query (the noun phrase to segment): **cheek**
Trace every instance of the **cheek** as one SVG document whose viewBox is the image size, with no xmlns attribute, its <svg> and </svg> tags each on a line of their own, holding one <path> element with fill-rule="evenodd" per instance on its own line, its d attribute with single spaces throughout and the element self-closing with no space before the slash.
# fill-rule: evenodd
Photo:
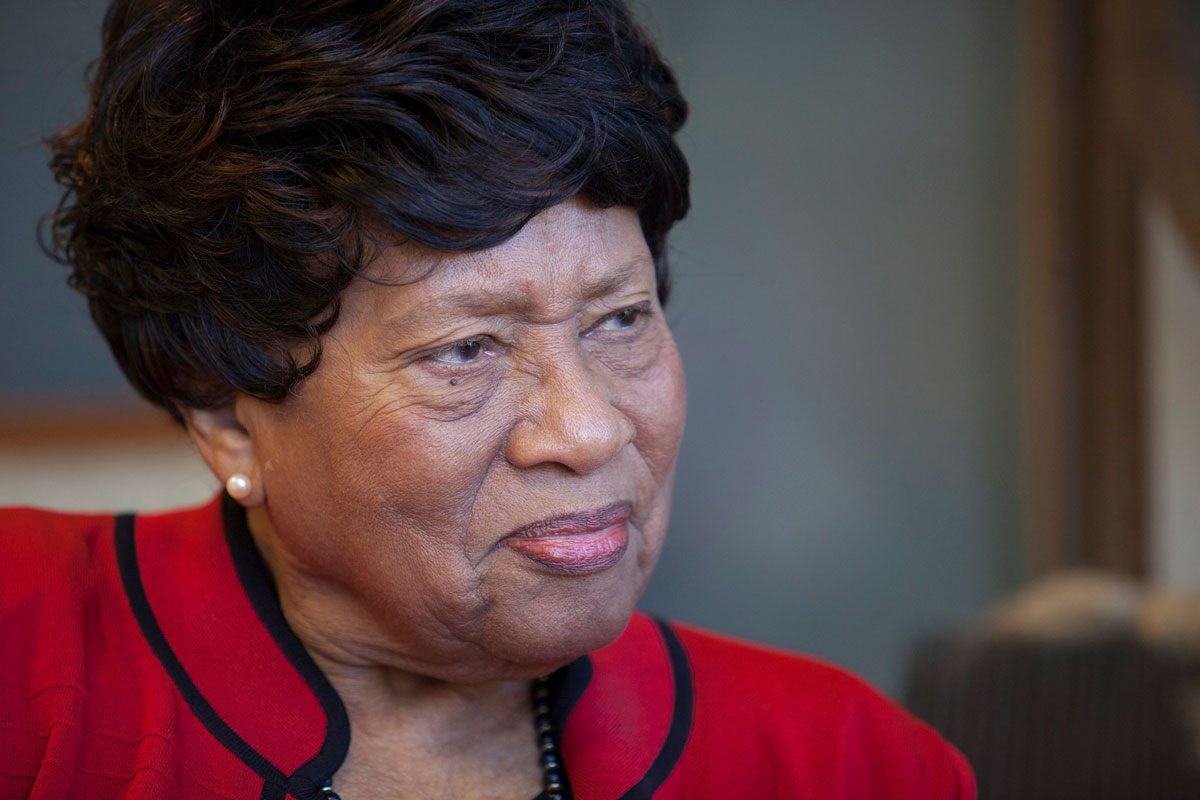
<svg viewBox="0 0 1200 800">
<path fill-rule="evenodd" d="M 654 365 L 637 379 L 629 381 L 627 391 L 622 403 L 624 411 L 634 424 L 637 431 L 636 446 L 651 465 L 657 477 L 661 477 L 673 467 L 681 441 L 686 417 L 686 386 L 681 362 L 674 342 L 670 341 L 663 349 Z"/>
<path fill-rule="evenodd" d="M 465 519 L 501 444 L 504 429 L 481 415 L 453 422 L 431 418 L 410 407 L 399 405 L 379 413 L 356 435 L 354 453 L 343 461 L 359 483 L 362 500 L 394 516 L 402 516 L 413 522 L 417 528 L 439 528 Z"/>
<path fill-rule="evenodd" d="M 273 452 L 268 465 L 268 490 L 275 489 L 273 500 L 282 500 L 299 528 L 318 528 L 318 520 L 342 519 L 362 539 L 377 531 L 406 531 L 404 542 L 430 544 L 448 531 L 460 531 L 504 432 L 480 415 L 454 421 L 446 419 L 445 409 L 403 397 L 356 386 L 358 390 L 339 393 L 335 402 L 316 403 L 316 396 L 292 419 L 312 421 L 302 427 L 288 425 L 277 429 L 271 443 Z"/>
</svg>

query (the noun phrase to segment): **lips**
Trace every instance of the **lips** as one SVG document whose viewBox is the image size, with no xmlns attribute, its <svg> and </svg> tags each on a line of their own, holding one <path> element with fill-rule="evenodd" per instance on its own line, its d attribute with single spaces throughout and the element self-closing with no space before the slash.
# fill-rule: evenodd
<svg viewBox="0 0 1200 800">
<path fill-rule="evenodd" d="M 627 522 L 632 511 L 629 502 L 621 502 L 599 510 L 547 519 L 517 529 L 502 540 L 503 545 L 550 571 L 567 575 L 586 575 L 602 571 L 615 565 L 622 557 L 628 545 Z"/>
</svg>

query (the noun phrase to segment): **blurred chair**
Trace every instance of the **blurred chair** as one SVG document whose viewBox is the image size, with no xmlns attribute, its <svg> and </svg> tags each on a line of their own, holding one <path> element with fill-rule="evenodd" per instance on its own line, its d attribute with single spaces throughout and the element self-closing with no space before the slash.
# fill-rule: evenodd
<svg viewBox="0 0 1200 800">
<path fill-rule="evenodd" d="M 1080 592 L 1044 584 L 1031 592 L 1059 607 L 1060 614 L 1041 603 L 1035 628 L 1022 632 L 1011 628 L 1012 608 L 1030 604 L 1027 597 L 1020 598 L 979 631 L 927 640 L 915 648 L 906 695 L 907 706 L 961 749 L 976 770 L 980 800 L 1193 800 L 1200 797 L 1200 657 L 1193 649 L 1161 646 L 1145 637 L 1145 602 L 1136 609 L 1111 599 L 1128 589 L 1114 578 L 1111 591 L 1091 605 L 1106 616 L 1088 618 L 1077 601 Z"/>
</svg>

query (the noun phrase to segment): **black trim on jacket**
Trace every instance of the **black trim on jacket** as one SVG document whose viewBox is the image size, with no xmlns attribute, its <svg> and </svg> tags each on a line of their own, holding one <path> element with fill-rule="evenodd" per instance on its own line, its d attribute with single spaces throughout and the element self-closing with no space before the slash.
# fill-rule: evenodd
<svg viewBox="0 0 1200 800">
<path fill-rule="evenodd" d="M 122 584 L 132 612 L 147 643 L 196 717 L 219 742 L 265 780 L 261 800 L 283 800 L 287 790 L 287 776 L 259 753 L 227 724 L 203 696 L 168 643 L 148 601 L 138 564 L 135 534 L 135 518 L 133 514 L 121 514 L 116 517 L 114 531 L 116 556 Z"/>
<path fill-rule="evenodd" d="M 114 544 L 121 581 L 132 612 L 148 645 L 194 714 L 216 740 L 265 780 L 260 800 L 283 800 L 288 793 L 302 800 L 318 800 L 321 789 L 342 764 L 350 747 L 350 722 L 341 698 L 288 624 L 278 601 L 274 580 L 251 535 L 244 508 L 225 493 L 221 500 L 221 514 L 225 537 L 239 583 L 260 620 L 283 655 L 309 686 L 326 716 L 326 734 L 318 754 L 287 776 L 229 726 L 206 700 L 167 641 L 146 595 L 137 554 L 135 514 L 120 514 L 115 519 Z M 663 745 L 642 778 L 621 796 L 620 800 L 648 800 L 664 783 L 680 759 L 691 728 L 694 704 L 692 674 L 685 649 L 667 622 L 655 618 L 669 660 L 674 686 L 672 718 Z M 554 673 L 550 680 L 552 703 L 550 722 L 558 751 L 562 754 L 562 735 L 571 714 L 595 675 L 593 660 L 585 655 Z M 561 770 L 564 799 L 574 800 L 566 762 Z M 546 800 L 544 791 L 533 800 Z"/>
<path fill-rule="evenodd" d="M 670 659 L 674 688 L 673 712 L 669 729 L 659 753 L 638 783 L 624 793 L 619 800 L 649 800 L 669 776 L 681 756 L 689 735 L 693 718 L 694 690 L 691 670 L 685 650 L 675 633 L 665 621 L 654 617 Z"/>
</svg>

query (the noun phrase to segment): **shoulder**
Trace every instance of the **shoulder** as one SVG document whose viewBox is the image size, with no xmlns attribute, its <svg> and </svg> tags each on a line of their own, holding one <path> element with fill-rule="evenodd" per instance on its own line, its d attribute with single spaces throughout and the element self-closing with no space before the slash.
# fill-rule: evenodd
<svg viewBox="0 0 1200 800">
<path fill-rule="evenodd" d="M 76 539 L 105 530 L 111 530 L 114 514 L 108 512 L 88 513 L 63 512 L 28 506 L 0 506 L 0 546 L 8 550 L 24 546 L 29 548 Z"/>
<path fill-rule="evenodd" d="M 674 622 L 668 626 L 688 658 L 695 701 L 692 745 L 699 753 L 733 740 L 742 763 L 765 762 L 776 774 L 776 780 L 792 784 L 797 794 L 843 798 L 939 798 L 961 800 L 975 797 L 974 777 L 964 758 L 928 726 L 856 676 L 843 669 L 806 656 L 744 642 Z M 733 729 L 742 733 L 738 738 L 728 736 Z"/>
<path fill-rule="evenodd" d="M 888 723 L 907 724 L 916 720 L 867 683 L 847 670 L 812 657 L 745 641 L 678 622 L 671 622 L 668 627 L 677 636 L 687 655 L 695 677 L 697 691 L 707 691 L 717 687 L 739 686 L 738 697 L 741 702 L 787 708 L 799 703 L 808 715 L 828 722 L 833 718 L 866 714 L 883 716 Z"/>
<path fill-rule="evenodd" d="M 14 723 L 0 728 L 0 751 L 9 754 L 0 781 L 1 796 L 22 796 L 30 790 L 30 783 L 51 793 L 69 794 L 70 776 L 62 771 L 62 764 L 70 765 L 78 746 L 77 735 L 87 692 L 88 641 L 97 634 L 100 586 L 105 582 L 95 568 L 111 545 L 114 517 L 110 514 L 67 514 L 25 507 L 0 508 L 0 563 L 4 563 L 4 580 L 0 581 L 0 630 L 4 631 L 4 642 L 0 652 L 0 716 Z M 47 762 L 57 766 L 52 770 L 43 767 Z"/>
<path fill-rule="evenodd" d="M 111 619 L 129 620 L 122 572 L 133 555 L 134 514 L 62 512 L 30 507 L 0 507 L 0 562 L 5 565 L 5 579 L 0 582 L 0 620 L 6 633 L 24 629 L 56 632 L 54 636 L 6 637 L 10 654 L 12 646 L 64 648 L 75 640 L 99 646 L 92 634 L 97 626 L 104 626 L 105 633 L 115 633 Z M 164 542 L 180 539 L 190 531 L 201 529 L 211 535 L 211 518 L 217 513 L 215 500 L 199 507 L 136 515 L 138 529 L 155 534 Z"/>
<path fill-rule="evenodd" d="M 0 561 L 6 564 L 6 579 L 0 582 L 0 612 L 15 610 L 14 605 L 36 597 L 48 602 L 75 600 L 79 601 L 87 591 L 98 551 L 110 545 L 115 516 L 108 513 L 83 514 L 58 512 L 28 507 L 1 507 L 0 512 Z"/>
<path fill-rule="evenodd" d="M 39 691 L 42 687 L 32 684 L 42 679 L 66 686 L 80 686 L 83 666 L 82 653 L 72 650 L 82 646 L 88 634 L 89 621 L 94 622 L 101 587 L 115 578 L 110 568 L 115 515 L 62 513 L 26 507 L 0 507 L 0 563 L 5 564 L 5 577 L 0 583 L 0 627 L 6 634 L 0 665 L 0 688 L 12 693 Z"/>
<path fill-rule="evenodd" d="M 211 778 L 213 763 L 202 746 L 211 739 L 191 713 L 147 641 L 134 609 L 128 582 L 130 563 L 141 564 L 143 554 L 134 547 L 134 515 L 64 513 L 21 507 L 0 509 L 0 562 L 5 565 L 5 579 L 0 582 L 0 628 L 5 634 L 0 653 L 0 720 L 0 752 L 6 755 L 0 773 L 0 797 L 71 797 L 180 796 L 163 782 L 197 783 L 194 774 Z M 200 525 L 196 509 L 137 515 L 138 540 L 149 532 L 169 546 Z"/>
</svg>

